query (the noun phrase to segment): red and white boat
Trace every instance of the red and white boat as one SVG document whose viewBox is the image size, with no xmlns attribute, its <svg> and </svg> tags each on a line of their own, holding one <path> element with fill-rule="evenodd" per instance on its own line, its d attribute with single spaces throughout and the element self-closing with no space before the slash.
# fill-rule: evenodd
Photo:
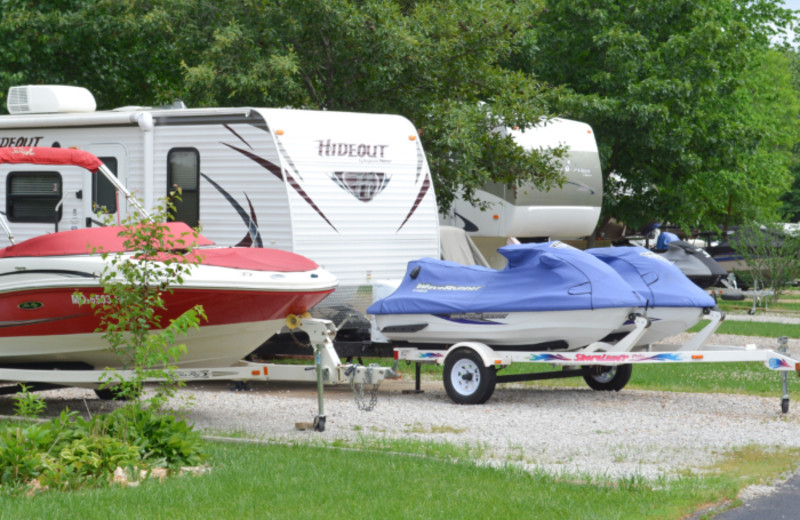
<svg viewBox="0 0 800 520">
<path fill-rule="evenodd" d="M 117 226 L 71 230 L 44 235 L 15 244 L 5 219 L 0 216 L 0 224 L 8 232 L 12 245 L 0 250 L 0 367 L 91 368 L 120 367 L 120 362 L 97 330 L 99 321 L 90 302 L 105 303 L 109 298 L 99 284 L 99 276 L 108 263 L 99 252 L 135 255 L 125 247 Z M 203 305 L 208 319 L 178 341 L 187 345 L 187 352 L 176 364 L 182 368 L 222 367 L 236 363 L 281 329 L 288 315 L 305 313 L 337 287 L 337 278 L 307 258 L 290 252 L 262 248 L 218 247 L 179 221 L 165 224 L 176 238 L 187 237 L 197 247 L 192 254 L 201 258 L 201 263 L 191 269 L 181 285 L 173 285 L 173 292 L 162 294 L 167 308 L 160 323 L 165 324 L 197 304 Z M 101 161 L 89 153 L 76 150 L 25 148 L 21 149 L 0 149 L 0 162 L 79 165 L 93 173 L 106 169 Z M 129 193 L 108 173 L 107 178 L 129 198 Z"/>
</svg>

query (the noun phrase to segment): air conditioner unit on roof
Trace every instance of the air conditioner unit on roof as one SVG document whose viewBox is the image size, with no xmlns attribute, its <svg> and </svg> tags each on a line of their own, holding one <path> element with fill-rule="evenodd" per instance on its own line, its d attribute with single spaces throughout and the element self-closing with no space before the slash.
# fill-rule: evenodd
<svg viewBox="0 0 800 520">
<path fill-rule="evenodd" d="M 96 108 L 96 103 L 92 94 L 86 89 L 82 87 L 55 85 L 27 85 L 11 87 L 8 94 L 7 107 L 10 114 L 62 113 L 79 112 L 93 112 Z"/>
</svg>

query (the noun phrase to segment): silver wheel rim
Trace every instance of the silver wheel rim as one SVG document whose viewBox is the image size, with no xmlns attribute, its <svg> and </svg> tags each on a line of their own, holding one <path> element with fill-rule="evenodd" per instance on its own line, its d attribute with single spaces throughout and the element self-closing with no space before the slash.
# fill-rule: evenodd
<svg viewBox="0 0 800 520">
<path fill-rule="evenodd" d="M 450 379 L 454 389 L 461 395 L 467 396 L 476 392 L 481 381 L 480 367 L 472 361 L 468 359 L 460 359 L 454 363 L 450 375 Z"/>
<path fill-rule="evenodd" d="M 606 384 L 612 381 L 616 375 L 617 369 L 615 366 L 610 369 L 598 374 L 593 374 L 593 379 L 600 383 Z"/>
</svg>

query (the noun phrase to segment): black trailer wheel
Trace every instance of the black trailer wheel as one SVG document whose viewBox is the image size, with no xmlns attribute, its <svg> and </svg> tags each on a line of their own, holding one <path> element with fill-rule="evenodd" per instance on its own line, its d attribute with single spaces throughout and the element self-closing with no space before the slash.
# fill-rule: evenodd
<svg viewBox="0 0 800 520">
<path fill-rule="evenodd" d="M 315 431 L 320 432 L 324 432 L 325 430 L 326 418 L 325 416 L 319 416 L 319 415 L 314 418 L 313 425 L 314 432 Z"/>
<path fill-rule="evenodd" d="M 602 391 L 618 391 L 625 387 L 632 375 L 632 365 L 628 364 L 614 366 L 582 366 L 583 377 L 589 387 L 595 390 Z"/>
<path fill-rule="evenodd" d="M 783 398 L 781 402 L 781 410 L 783 414 L 788 413 L 789 409 L 789 398 Z"/>
<path fill-rule="evenodd" d="M 481 358 L 475 351 L 467 348 L 457 350 L 449 355 L 445 361 L 443 378 L 445 389 L 449 397 L 457 404 L 484 404 L 491 396 L 495 388 L 497 379 L 495 367 L 486 367 Z"/>
</svg>

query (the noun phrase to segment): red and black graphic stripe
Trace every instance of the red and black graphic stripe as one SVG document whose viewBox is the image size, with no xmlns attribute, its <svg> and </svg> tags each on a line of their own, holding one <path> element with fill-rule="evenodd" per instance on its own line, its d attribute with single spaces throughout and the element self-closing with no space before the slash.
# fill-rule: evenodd
<svg viewBox="0 0 800 520">
<path fill-rule="evenodd" d="M 397 230 L 399 232 L 404 226 L 408 221 L 417 209 L 421 203 L 430 187 L 430 176 L 426 175 L 419 192 L 413 205 L 406 217 L 400 226 Z"/>
<path fill-rule="evenodd" d="M 253 153 L 236 147 L 226 143 L 221 143 L 249 158 L 270 172 L 282 181 L 286 181 L 319 215 L 332 229 L 338 233 L 338 230 L 330 221 L 306 192 L 287 171 L 285 180 L 282 172 L 279 166 Z"/>
</svg>

